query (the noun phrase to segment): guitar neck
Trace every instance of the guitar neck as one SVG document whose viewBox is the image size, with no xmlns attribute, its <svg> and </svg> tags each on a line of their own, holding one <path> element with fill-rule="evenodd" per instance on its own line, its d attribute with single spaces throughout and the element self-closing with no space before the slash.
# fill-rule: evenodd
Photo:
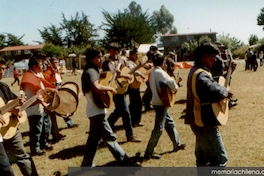
<svg viewBox="0 0 264 176">
<path fill-rule="evenodd" d="M 130 70 L 128 74 L 132 74 L 136 71 L 141 67 L 141 64 L 138 64 L 137 66 Z"/>
<path fill-rule="evenodd" d="M 20 111 L 22 111 L 29 107 L 29 106 L 35 102 L 38 98 L 37 99 L 38 95 L 36 95 L 34 96 L 29 99 L 20 107 L 19 108 Z"/>
<path fill-rule="evenodd" d="M 17 98 L 12 101 L 8 103 L 4 106 L 0 108 L 0 114 L 2 115 L 6 113 L 16 107 L 19 103 L 19 98 Z"/>
<path fill-rule="evenodd" d="M 229 63 L 227 74 L 226 76 L 225 87 L 229 86 L 231 77 L 232 67 L 232 62 L 233 58 L 229 49 L 228 49 L 227 53 L 229 57 L 230 58 Z"/>
<path fill-rule="evenodd" d="M 117 76 L 117 70 L 119 70 L 121 66 L 121 62 L 119 58 L 118 64 L 115 69 L 114 72 L 114 73 L 109 83 L 109 86 L 113 87 L 113 84 Z"/>
</svg>

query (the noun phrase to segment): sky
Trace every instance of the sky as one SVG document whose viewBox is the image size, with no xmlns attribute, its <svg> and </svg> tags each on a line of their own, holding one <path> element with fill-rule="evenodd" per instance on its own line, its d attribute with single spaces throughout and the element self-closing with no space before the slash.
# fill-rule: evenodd
<svg viewBox="0 0 264 176">
<path fill-rule="evenodd" d="M 173 25 L 177 28 L 178 34 L 198 33 L 207 32 L 217 32 L 217 35 L 229 35 L 230 37 L 234 37 L 248 45 L 248 40 L 251 35 L 257 35 L 259 39 L 264 38 L 263 26 L 257 26 L 257 17 L 264 6 L 263 0 L 135 0 L 135 2 L 141 6 L 143 12 L 147 12 L 150 16 L 155 11 L 159 11 L 162 5 L 174 16 L 174 21 Z M 10 33 L 18 37 L 20 37 L 25 34 L 22 40 L 25 44 L 33 45 L 38 43 L 33 41 L 43 41 L 38 30 L 43 30 L 44 27 L 48 27 L 52 24 L 58 27 L 62 20 L 62 15 L 63 13 L 68 21 L 71 17 L 75 17 L 76 12 L 83 13 L 88 16 L 89 22 L 97 27 L 99 27 L 105 21 L 102 12 L 103 10 L 114 14 L 118 12 L 118 10 L 122 11 L 129 6 L 132 0 L 10 0 L 0 0 L 0 33 Z M 98 31 L 100 36 L 103 37 L 104 35 L 103 31 Z"/>
</svg>

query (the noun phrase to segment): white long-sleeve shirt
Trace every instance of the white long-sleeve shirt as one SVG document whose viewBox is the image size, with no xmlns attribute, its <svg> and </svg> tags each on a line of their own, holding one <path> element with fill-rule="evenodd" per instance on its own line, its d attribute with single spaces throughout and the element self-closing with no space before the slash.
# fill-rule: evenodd
<svg viewBox="0 0 264 176">
<path fill-rule="evenodd" d="M 179 87 L 178 86 L 174 80 L 174 79 L 169 76 L 161 67 L 157 66 L 152 70 L 152 71 L 150 75 L 150 81 L 149 79 L 150 88 L 152 92 L 152 101 L 151 99 L 152 105 L 156 105 L 163 106 L 162 101 L 160 97 L 161 91 L 160 85 L 160 81 L 161 81 L 166 84 L 167 84 L 170 89 L 174 91 L 177 91 Z"/>
</svg>

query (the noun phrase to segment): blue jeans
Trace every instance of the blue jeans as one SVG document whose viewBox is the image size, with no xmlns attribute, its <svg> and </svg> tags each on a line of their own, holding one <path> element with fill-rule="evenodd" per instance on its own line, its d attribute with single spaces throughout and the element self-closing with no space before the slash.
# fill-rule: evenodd
<svg viewBox="0 0 264 176">
<path fill-rule="evenodd" d="M 151 135 L 150 139 L 147 146 L 146 153 L 147 154 L 152 154 L 164 129 L 166 130 L 173 144 L 173 147 L 176 148 L 180 142 L 177 130 L 176 129 L 175 124 L 173 120 L 170 116 L 168 112 L 168 107 L 158 106 L 154 105 L 153 107 L 156 113 L 155 119 L 155 123 L 154 128 Z"/>
<path fill-rule="evenodd" d="M 196 137 L 196 144 L 195 148 L 196 162 L 197 167 L 208 166 L 210 166 L 225 167 L 227 163 L 228 159 L 227 154 L 222 141 L 221 135 L 220 135 L 218 127 L 211 126 L 199 127 L 191 124 L 191 128 L 194 133 Z"/>
<path fill-rule="evenodd" d="M 33 153 L 40 150 L 42 146 L 46 145 L 48 143 L 48 139 L 51 131 L 51 121 L 49 115 L 45 114 L 43 116 L 39 115 L 30 116 L 28 117 L 30 129 L 30 135 L 29 133 L 30 141 L 30 148 Z"/>
<path fill-rule="evenodd" d="M 122 117 L 124 128 L 125 129 L 127 138 L 130 138 L 134 136 L 133 131 L 131 119 L 131 115 L 125 98 L 125 94 L 116 94 L 113 98 L 113 100 L 115 104 L 115 108 L 114 112 L 111 113 L 108 119 L 108 121 L 111 127 L 113 127 L 116 122 L 119 118 L 120 117 Z"/>
<path fill-rule="evenodd" d="M 117 142 L 116 137 L 111 128 L 104 114 L 102 114 L 90 118 L 90 129 L 89 136 L 87 140 L 86 147 L 82 164 L 82 166 L 92 166 L 93 164 L 93 160 L 95 155 L 101 138 L 103 139 L 103 140 L 107 145 L 107 146 L 115 158 L 119 163 L 125 162 L 128 158 L 125 152 Z"/>
<path fill-rule="evenodd" d="M 9 176 L 13 176 L 15 175 L 13 171 L 9 162 L 9 160 L 6 153 L 4 146 L 3 147 L 2 142 L 0 142 L 0 171 L 1 175 Z"/>
</svg>

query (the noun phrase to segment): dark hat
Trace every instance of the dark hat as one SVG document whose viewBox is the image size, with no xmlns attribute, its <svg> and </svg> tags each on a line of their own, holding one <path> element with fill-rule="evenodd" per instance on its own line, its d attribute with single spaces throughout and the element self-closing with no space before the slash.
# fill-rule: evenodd
<svg viewBox="0 0 264 176">
<path fill-rule="evenodd" d="M 40 52 L 42 51 L 36 50 L 34 51 L 33 52 L 31 56 L 33 58 L 42 58 L 47 56 L 42 53 Z"/>
<path fill-rule="evenodd" d="M 134 47 L 134 48 L 130 50 L 129 54 L 133 54 L 138 52 L 138 48 L 136 47 Z"/>
</svg>

